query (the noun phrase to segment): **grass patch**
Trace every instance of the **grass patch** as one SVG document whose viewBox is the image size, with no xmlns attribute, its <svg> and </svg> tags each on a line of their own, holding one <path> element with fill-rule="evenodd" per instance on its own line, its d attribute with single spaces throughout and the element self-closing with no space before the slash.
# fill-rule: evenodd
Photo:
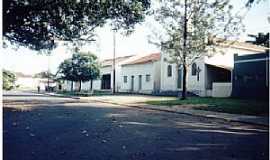
<svg viewBox="0 0 270 160">
<path fill-rule="evenodd" d="M 184 100 L 178 100 L 158 101 L 148 101 L 145 103 L 153 105 L 169 106 L 178 105 L 193 104 L 197 105 L 201 104 L 207 106 L 197 106 L 193 107 L 193 109 L 204 110 L 220 112 L 237 114 L 254 115 L 269 115 L 269 105 L 268 107 L 269 102 L 268 101 L 248 100 L 241 99 L 227 98 L 214 98 L 194 97 L 189 97 L 188 99 Z"/>
</svg>

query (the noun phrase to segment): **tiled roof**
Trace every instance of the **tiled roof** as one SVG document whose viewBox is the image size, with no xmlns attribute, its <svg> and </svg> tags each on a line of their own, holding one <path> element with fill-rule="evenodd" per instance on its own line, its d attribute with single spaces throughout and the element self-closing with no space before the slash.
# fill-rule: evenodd
<svg viewBox="0 0 270 160">
<path fill-rule="evenodd" d="M 113 59 L 106 59 L 101 62 L 102 67 L 111 66 L 113 65 Z M 118 57 L 115 59 L 115 63 L 118 63 L 128 59 L 134 56 L 135 55 L 130 55 L 128 56 Z"/>
<path fill-rule="evenodd" d="M 124 65 L 129 65 L 138 64 L 142 64 L 146 63 L 160 60 L 161 55 L 159 54 L 161 53 L 154 53 L 147 55 L 139 58 L 127 63 L 123 64 Z"/>
</svg>

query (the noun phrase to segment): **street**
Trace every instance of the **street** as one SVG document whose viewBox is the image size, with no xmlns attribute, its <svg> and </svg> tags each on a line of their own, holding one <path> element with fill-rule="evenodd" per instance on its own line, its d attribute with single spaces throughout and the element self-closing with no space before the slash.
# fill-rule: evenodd
<svg viewBox="0 0 270 160">
<path fill-rule="evenodd" d="M 269 156 L 269 128 L 265 127 L 226 121 L 209 118 L 198 117 L 186 115 L 133 108 L 98 102 L 85 102 L 75 99 L 49 96 L 28 92 L 6 92 L 3 97 L 3 144 L 4 160 L 94 160 L 181 160 L 255 160 L 266 160 Z"/>
</svg>

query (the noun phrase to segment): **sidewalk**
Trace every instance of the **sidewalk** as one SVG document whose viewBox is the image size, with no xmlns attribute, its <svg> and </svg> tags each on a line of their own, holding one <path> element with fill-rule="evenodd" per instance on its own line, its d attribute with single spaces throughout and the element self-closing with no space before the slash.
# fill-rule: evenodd
<svg viewBox="0 0 270 160">
<path fill-rule="evenodd" d="M 163 106 L 151 105 L 143 103 L 144 102 L 150 99 L 171 99 L 170 97 L 166 97 L 144 96 L 134 96 L 130 95 L 122 96 L 114 96 L 112 99 L 112 96 L 102 96 L 82 97 L 66 96 L 64 95 L 52 93 L 45 93 L 46 95 L 71 98 L 78 99 L 85 102 L 90 101 L 114 104 L 124 106 L 137 108 L 142 109 L 147 109 L 161 111 L 176 113 L 189 115 L 196 116 L 211 118 L 222 119 L 228 121 L 246 123 L 250 124 L 261 125 L 269 127 L 269 117 L 255 116 L 232 114 L 217 112 L 208 111 L 191 109 L 192 108 L 188 108 L 173 106 Z"/>
</svg>

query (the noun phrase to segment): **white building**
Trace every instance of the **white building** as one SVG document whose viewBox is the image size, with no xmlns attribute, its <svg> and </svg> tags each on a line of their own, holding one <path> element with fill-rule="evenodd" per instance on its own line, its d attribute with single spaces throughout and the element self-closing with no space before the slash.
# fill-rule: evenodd
<svg viewBox="0 0 270 160">
<path fill-rule="evenodd" d="M 116 92 L 140 93 L 151 94 L 176 95 L 182 91 L 183 84 L 182 80 L 183 72 L 181 65 L 179 67 L 174 63 L 169 62 L 170 56 L 165 53 L 153 53 L 142 56 L 129 56 L 116 58 Z M 231 94 L 232 86 L 231 82 L 232 76 L 232 71 L 234 63 L 234 54 L 243 55 L 263 52 L 267 48 L 241 42 L 237 42 L 230 46 L 222 48 L 223 53 L 217 53 L 210 57 L 205 56 L 198 59 L 188 68 L 187 75 L 187 91 L 200 96 L 221 97 L 229 97 Z M 110 59 L 102 61 L 101 78 L 93 82 L 93 90 L 111 90 L 113 85 L 113 71 L 112 66 L 113 60 Z M 82 83 L 82 90 L 90 90 L 90 82 Z M 77 83 L 73 88 L 78 87 Z M 69 84 L 65 86 L 70 86 Z M 70 87 L 67 89 L 70 90 Z"/>
<path fill-rule="evenodd" d="M 231 82 L 233 65 L 234 65 L 234 54 L 242 55 L 247 54 L 252 54 L 257 53 L 264 52 L 266 48 L 254 45 L 241 42 L 238 42 L 233 45 L 229 47 L 222 49 L 224 53 L 218 53 L 210 57 L 205 56 L 198 59 L 188 68 L 187 75 L 187 91 L 191 92 L 200 96 L 221 97 L 229 97 L 231 94 L 232 86 Z M 176 66 L 176 64 L 172 64 L 167 61 L 169 58 L 167 54 L 163 53 L 161 56 L 161 88 L 160 92 L 177 91 L 182 91 L 182 78 L 183 72 L 181 67 Z"/>
<path fill-rule="evenodd" d="M 144 93 L 149 94 L 160 90 L 160 53 L 155 53 L 144 56 L 138 58 L 128 62 L 121 65 L 122 70 L 120 76 L 121 74 L 121 85 L 120 92 L 121 92 Z"/>
</svg>

